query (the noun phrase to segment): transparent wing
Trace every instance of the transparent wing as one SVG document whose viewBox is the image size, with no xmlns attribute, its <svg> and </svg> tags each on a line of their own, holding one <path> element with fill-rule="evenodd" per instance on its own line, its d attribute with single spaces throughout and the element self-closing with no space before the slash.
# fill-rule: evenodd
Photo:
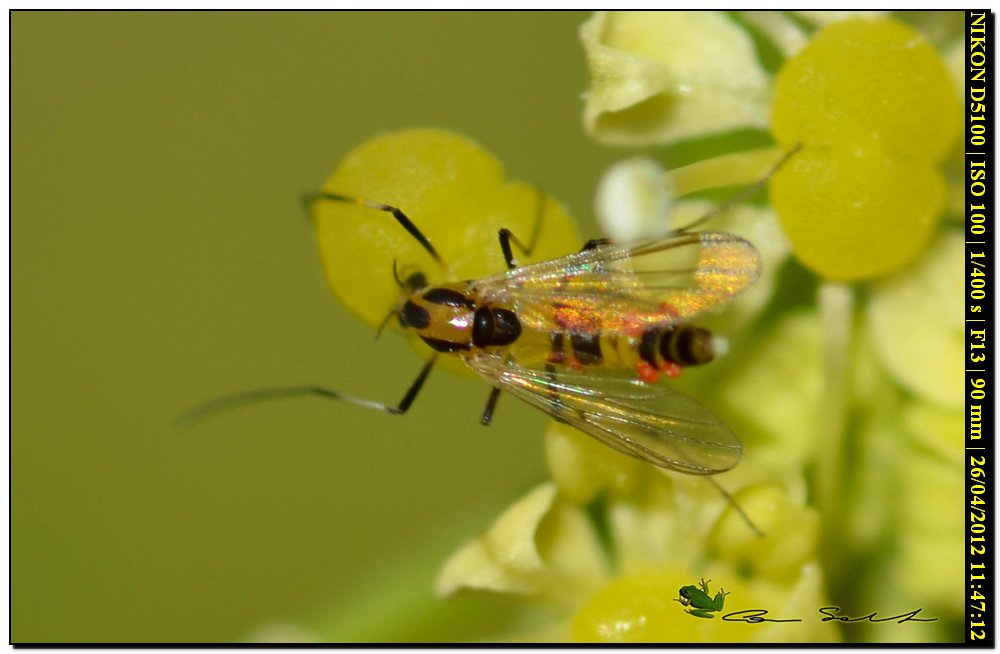
<svg viewBox="0 0 1000 654">
<path fill-rule="evenodd" d="M 693 400 L 664 386 L 643 384 L 625 371 L 598 369 L 585 373 L 557 367 L 552 371 L 521 366 L 491 354 L 479 354 L 466 358 L 468 365 L 495 385 L 536 407 L 558 420 L 577 428 L 616 450 L 665 468 L 689 474 L 706 475 L 728 470 L 738 463 L 742 454 L 742 445 L 730 429 L 708 410 Z"/>
<path fill-rule="evenodd" d="M 547 331 L 561 325 L 577 332 L 632 332 L 650 324 L 686 322 L 699 314 L 719 309 L 752 284 L 760 276 L 760 255 L 751 243 L 737 236 L 721 232 L 695 232 L 679 234 L 663 240 L 636 246 L 606 244 L 568 256 L 521 267 L 477 281 L 473 289 L 488 300 L 515 309 L 523 329 Z"/>
</svg>

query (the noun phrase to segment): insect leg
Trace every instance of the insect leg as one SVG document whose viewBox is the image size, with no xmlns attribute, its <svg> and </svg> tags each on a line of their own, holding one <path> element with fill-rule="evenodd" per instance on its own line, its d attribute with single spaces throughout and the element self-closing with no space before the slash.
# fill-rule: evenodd
<svg viewBox="0 0 1000 654">
<path fill-rule="evenodd" d="M 515 268 L 514 259 L 510 243 L 513 241 L 525 254 L 530 254 L 513 233 L 508 228 L 501 228 L 499 231 L 499 241 L 508 270 Z"/>
<path fill-rule="evenodd" d="M 545 369 L 549 382 L 549 397 L 552 408 L 551 415 L 557 420 L 561 420 L 561 415 L 563 407 L 562 402 L 556 390 L 556 371 L 554 366 L 550 363 L 545 363 Z"/>
<path fill-rule="evenodd" d="M 678 232 L 686 232 L 714 217 L 721 214 L 751 197 L 764 187 L 777 171 L 794 155 L 802 148 L 802 144 L 798 143 L 781 157 L 760 179 L 731 198 L 689 224 L 676 230 Z"/>
<path fill-rule="evenodd" d="M 310 211 L 315 203 L 324 200 L 353 204 L 376 210 L 390 213 L 421 245 L 438 263 L 444 265 L 440 256 L 427 238 L 399 208 L 358 197 L 354 197 L 324 192 L 303 195 L 303 202 Z"/>
<path fill-rule="evenodd" d="M 599 246 L 606 245 L 611 243 L 610 239 L 604 238 L 598 238 L 596 239 L 591 239 L 581 248 L 581 252 L 588 251 L 594 249 Z"/>
<path fill-rule="evenodd" d="M 715 487 L 726 500 L 731 505 L 757 536 L 763 538 L 765 535 L 753 522 L 728 491 L 727 491 L 712 477 L 706 475 L 705 479 Z"/>
<path fill-rule="evenodd" d="M 498 400 L 500 396 L 501 390 L 499 387 L 492 388 L 485 408 L 481 418 L 481 424 L 484 426 L 488 426 L 491 422 L 494 411 Z"/>
<path fill-rule="evenodd" d="M 428 360 L 415 380 L 411 384 L 400 403 L 395 407 L 391 407 L 382 405 L 383 409 L 389 413 L 400 415 L 406 412 L 416 398 L 431 370 L 438 356 L 435 354 Z"/>
<path fill-rule="evenodd" d="M 514 269 L 514 259 L 510 243 L 513 242 L 525 255 L 530 257 L 538 241 L 540 234 L 544 217 L 546 196 L 543 190 L 536 184 L 535 188 L 537 196 L 536 214 L 531 236 L 528 245 L 524 246 L 516 236 L 509 229 L 503 228 L 499 231 L 500 246 L 508 269 Z"/>
<path fill-rule="evenodd" d="M 376 330 L 375 335 L 375 340 L 379 339 L 381 334 L 386 326 L 393 316 L 397 316 L 401 313 L 396 309 L 392 309 L 386 314 L 385 318 L 381 321 Z"/>
<path fill-rule="evenodd" d="M 190 427 L 222 412 L 261 401 L 311 395 L 338 400 L 396 415 L 405 413 L 413 403 L 427 378 L 436 360 L 436 355 L 431 357 L 411 384 L 400 402 L 394 406 L 352 396 L 320 386 L 304 386 L 264 389 L 222 397 L 194 408 L 176 421 L 177 427 Z"/>
</svg>

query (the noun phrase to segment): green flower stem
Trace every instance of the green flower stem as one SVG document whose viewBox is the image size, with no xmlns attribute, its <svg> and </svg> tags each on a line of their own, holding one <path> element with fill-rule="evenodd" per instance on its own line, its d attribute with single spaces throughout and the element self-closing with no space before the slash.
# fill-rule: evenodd
<svg viewBox="0 0 1000 654">
<path fill-rule="evenodd" d="M 841 552 L 840 537 L 843 533 L 841 507 L 844 447 L 846 428 L 848 389 L 848 364 L 851 355 L 854 303 L 853 288 L 847 283 L 825 282 L 820 286 L 818 301 L 823 331 L 823 348 L 824 352 L 822 396 L 818 429 L 817 469 L 815 479 L 816 504 L 822 517 L 824 533 L 823 541 L 825 549 L 822 553 L 828 578 L 839 578 Z"/>
<path fill-rule="evenodd" d="M 708 189 L 736 186 L 747 186 L 763 178 L 786 153 L 781 147 L 775 146 L 721 156 L 695 163 L 670 171 L 669 176 L 677 197 Z"/>
</svg>

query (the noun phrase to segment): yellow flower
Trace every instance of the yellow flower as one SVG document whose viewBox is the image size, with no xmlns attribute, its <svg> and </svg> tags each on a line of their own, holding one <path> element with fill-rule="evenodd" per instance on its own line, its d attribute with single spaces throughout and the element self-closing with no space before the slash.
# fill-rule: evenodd
<svg viewBox="0 0 1000 654">
<path fill-rule="evenodd" d="M 758 64 L 750 35 L 719 12 L 600 12 L 582 26 L 581 33 L 591 73 L 591 84 L 586 96 L 584 123 L 590 133 L 605 142 L 621 145 L 645 145 L 668 142 L 748 127 L 766 127 L 769 102 L 769 81 L 765 70 Z"/>
<path fill-rule="evenodd" d="M 597 210 L 606 231 L 618 240 L 660 236 L 714 210 L 719 198 L 704 191 L 750 185 L 792 148 L 802 147 L 770 181 L 771 205 L 738 203 L 704 226 L 745 236 L 760 250 L 765 269 L 758 283 L 721 315 L 703 321 L 730 340 L 729 354 L 673 383 L 714 410 L 744 440 L 744 460 L 732 471 L 707 479 L 669 473 L 616 452 L 563 424 L 551 423 L 545 435 L 550 480 L 537 485 L 449 558 L 437 575 L 435 591 L 447 600 L 435 609 L 392 601 L 392 590 L 371 592 L 365 615 L 412 625 L 397 632 L 444 640 L 643 642 L 734 642 L 943 641 L 959 639 L 961 534 L 952 506 L 961 501 L 960 447 L 961 401 L 961 318 L 952 301 L 960 296 L 961 234 L 940 220 L 955 189 L 945 180 L 959 121 L 954 75 L 961 72 L 961 48 L 948 42 L 958 34 L 921 15 L 900 21 L 878 13 L 695 12 L 643 14 L 599 13 L 580 30 L 592 72 L 583 123 L 596 139 L 624 146 L 670 146 L 659 154 L 676 166 L 668 174 L 647 157 L 610 170 L 597 195 Z M 502 226 L 526 235 L 543 215 L 536 260 L 568 253 L 578 241 L 574 226 L 557 204 L 524 184 L 504 182 L 500 164 L 469 141 L 439 130 L 417 130 L 375 138 L 351 153 L 323 189 L 403 207 L 442 253 L 442 267 L 389 216 L 358 206 L 322 202 L 316 209 L 318 235 L 330 285 L 349 307 L 375 327 L 400 298 L 392 270 L 424 272 L 431 280 L 474 278 L 503 269 L 495 232 Z M 934 623 L 872 625 L 824 622 L 818 608 L 833 605 L 849 615 L 892 615 L 922 608 Z M 711 584 L 705 617 L 689 613 L 680 588 Z M 802 622 L 749 623 L 723 619 L 726 614 L 754 609 Z M 320 634 L 356 634 L 341 625 Z"/>
<path fill-rule="evenodd" d="M 953 437 L 961 401 L 960 370 L 945 370 L 941 361 L 959 361 L 961 317 L 953 308 L 961 235 L 938 230 L 948 190 L 940 168 L 956 139 L 959 114 L 954 82 L 934 46 L 911 27 L 884 16 L 826 16 L 828 24 L 812 31 L 818 17 L 779 13 L 726 15 L 709 12 L 646 15 L 599 13 L 581 29 L 592 73 L 583 122 L 597 139 L 621 145 L 654 145 L 701 138 L 716 152 L 731 140 L 731 153 L 663 174 L 650 159 L 630 161 L 608 172 L 596 204 L 605 229 L 620 239 L 664 232 L 663 211 L 674 211 L 673 226 L 684 226 L 708 205 L 679 198 L 697 190 L 748 184 L 787 150 L 802 148 L 774 178 L 770 191 L 781 229 L 768 208 L 742 207 L 706 226 L 746 234 L 763 252 L 765 275 L 757 294 L 742 299 L 717 324 L 733 321 L 732 352 L 706 369 L 686 374 L 679 387 L 712 406 L 746 442 L 743 463 L 717 479 L 766 536 L 759 539 L 718 491 L 703 480 L 667 474 L 613 452 L 560 424 L 549 428 L 546 444 L 553 482 L 539 487 L 447 562 L 437 588 L 447 595 L 464 588 L 516 594 L 531 606 L 549 605 L 550 628 L 520 634 L 600 642 L 680 642 L 893 640 L 936 642 L 955 638 L 961 604 L 931 589 L 958 581 L 960 526 L 934 530 L 962 490 Z M 767 629 L 685 614 L 676 589 L 708 577 L 726 590 L 725 611 L 755 607 L 816 622 L 770 624 Z M 901 624 L 893 636 L 870 626 L 823 623 L 815 613 L 822 605 L 837 605 L 850 615 L 905 613 L 923 606 L 937 622 Z M 745 136 L 768 127 L 781 149 L 744 150 L 767 142 Z M 867 296 L 834 280 L 877 279 Z M 771 39 L 770 65 L 749 28 Z M 680 143 L 667 153 L 690 157 L 695 146 Z M 913 330 L 915 314 L 934 321 L 929 329 Z M 798 261 L 820 277 L 785 259 L 790 243 Z M 941 562 L 936 574 L 921 573 L 934 559 Z"/>
<path fill-rule="evenodd" d="M 670 144 L 684 139 L 768 129 L 784 150 L 802 149 L 772 181 L 772 201 L 799 260 L 822 276 L 837 280 L 869 279 L 901 268 L 925 248 L 948 202 L 948 187 L 939 167 L 955 143 L 960 123 L 959 97 L 945 61 L 919 32 L 898 21 L 870 14 L 863 17 L 825 16 L 831 22 L 810 37 L 800 23 L 779 12 L 743 12 L 738 18 L 717 12 L 598 13 L 580 29 L 592 74 L 583 121 L 592 135 L 605 142 L 626 145 Z M 774 48 L 787 58 L 772 81 L 763 62 L 764 48 L 756 46 L 750 26 L 770 37 Z M 719 183 L 740 183 L 735 179 L 718 179 Z"/>
<path fill-rule="evenodd" d="M 441 256 L 439 263 L 390 214 L 352 203 L 320 201 L 312 207 L 320 252 L 330 288 L 341 301 L 371 327 L 377 328 L 401 300 L 395 273 L 402 279 L 417 271 L 430 283 L 481 278 L 506 268 L 497 236 L 499 229 L 508 228 L 526 244 L 536 235 L 537 241 L 531 257 L 521 255 L 522 260 L 544 260 L 579 250 L 580 239 L 575 224 L 559 203 L 528 183 L 506 180 L 500 161 L 469 138 L 441 129 L 413 129 L 376 136 L 350 151 L 322 187 L 324 192 L 374 201 L 402 209 Z M 446 356 L 440 365 L 463 374 L 468 369 L 458 361 Z M 413 346 L 426 356 L 427 346 L 413 338 Z"/>
<path fill-rule="evenodd" d="M 955 142 L 960 124 L 959 101 L 944 63 L 932 45 L 912 29 L 896 21 L 852 19 L 823 28 L 780 72 L 776 82 L 771 128 L 777 141 L 786 147 L 803 144 L 802 151 L 774 181 L 771 198 L 800 259 L 817 272 L 831 279 L 864 279 L 901 268 L 926 247 L 946 206 L 947 185 L 939 166 Z"/>
<path fill-rule="evenodd" d="M 538 486 L 500 516 L 488 530 L 458 550 L 444 566 L 435 585 L 440 595 L 449 596 L 463 589 L 514 594 L 529 606 L 544 606 L 550 627 L 510 632 L 505 636 L 513 640 L 546 639 L 597 642 L 825 642 L 839 640 L 836 628 L 817 619 L 794 624 L 755 624 L 721 619 L 724 614 L 768 607 L 774 615 L 797 616 L 824 603 L 822 572 L 817 560 L 818 518 L 813 510 L 792 499 L 787 487 L 734 476 L 731 481 L 743 485 L 735 499 L 766 535 L 758 536 L 716 489 L 702 479 L 666 474 L 643 463 L 612 451 L 574 429 L 552 422 L 546 438 L 549 465 L 555 481 Z M 710 576 L 717 587 L 730 593 L 718 618 L 708 620 L 688 614 L 678 599 L 678 588 L 695 583 L 699 576 Z"/>
</svg>

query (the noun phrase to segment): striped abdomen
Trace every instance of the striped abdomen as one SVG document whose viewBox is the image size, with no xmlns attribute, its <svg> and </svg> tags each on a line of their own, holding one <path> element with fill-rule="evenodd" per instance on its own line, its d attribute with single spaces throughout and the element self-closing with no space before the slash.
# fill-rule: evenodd
<svg viewBox="0 0 1000 654">
<path fill-rule="evenodd" d="M 713 336 L 709 330 L 684 323 L 672 325 L 653 325 L 646 327 L 638 337 L 627 336 L 617 332 L 606 334 L 599 331 L 586 332 L 555 330 L 549 333 L 547 343 L 524 341 L 513 346 L 512 350 L 517 358 L 533 358 L 544 353 L 545 362 L 579 368 L 603 366 L 614 368 L 635 369 L 644 381 L 654 382 L 660 372 L 675 377 L 683 367 L 701 365 L 710 362 L 716 355 Z"/>
</svg>

